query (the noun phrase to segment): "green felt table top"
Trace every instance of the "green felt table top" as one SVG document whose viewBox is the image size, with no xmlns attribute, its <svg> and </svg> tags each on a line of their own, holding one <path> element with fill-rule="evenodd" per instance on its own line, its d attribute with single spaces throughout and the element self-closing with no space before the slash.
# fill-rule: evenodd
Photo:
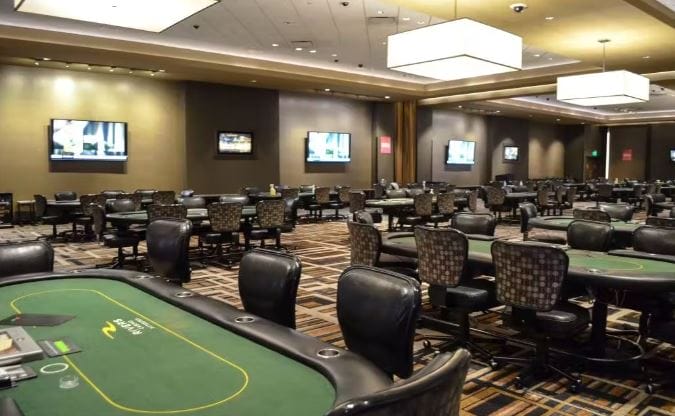
<svg viewBox="0 0 675 416">
<path fill-rule="evenodd" d="M 653 260 L 615 256 L 600 252 L 593 252 L 580 250 L 566 249 L 570 262 L 570 271 L 588 272 L 592 271 L 600 275 L 609 274 L 616 276 L 670 276 L 675 282 L 675 265 L 667 262 Z M 470 240 L 469 245 L 470 257 L 476 258 L 478 257 L 491 262 L 491 249 L 492 241 Z M 416 245 L 414 236 L 405 236 L 407 237 L 394 238 L 386 240 L 388 245 L 398 245 L 416 251 Z"/>
<path fill-rule="evenodd" d="M 322 415 L 333 406 L 335 391 L 330 381 L 309 367 L 215 325 L 124 283 L 98 279 L 84 279 L 41 281 L 3 287 L 0 293 L 0 316 L 5 317 L 17 312 L 76 315 L 75 319 L 56 327 L 26 327 L 35 340 L 69 337 L 83 352 L 27 363 L 39 374 L 38 378 L 20 382 L 18 387 L 3 391 L 2 395 L 13 397 L 26 415 L 118 415 L 143 414 L 236 415 Z M 80 385 L 72 389 L 60 389 L 59 378 L 71 374 L 79 375 Z M 70 366 L 66 371 L 55 374 L 40 374 L 39 369 L 51 363 L 65 363 Z"/>
</svg>

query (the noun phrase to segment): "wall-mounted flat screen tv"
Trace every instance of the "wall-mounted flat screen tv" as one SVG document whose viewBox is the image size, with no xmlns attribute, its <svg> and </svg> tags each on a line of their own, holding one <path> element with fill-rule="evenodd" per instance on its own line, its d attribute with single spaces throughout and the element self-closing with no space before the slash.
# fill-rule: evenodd
<svg viewBox="0 0 675 416">
<path fill-rule="evenodd" d="M 350 152 L 351 133 L 327 132 L 308 132 L 306 158 L 306 162 L 322 162 L 345 163 L 351 161 Z"/>
<path fill-rule="evenodd" d="M 503 160 L 506 161 L 518 161 L 519 159 L 519 147 L 515 146 L 504 146 L 503 151 Z"/>
<path fill-rule="evenodd" d="M 469 165 L 475 164 L 475 149 L 476 143 L 472 141 L 458 140 L 449 140 L 446 164 Z"/>
<path fill-rule="evenodd" d="M 220 131 L 217 135 L 217 150 L 218 154 L 251 154 L 253 151 L 253 134 L 249 132 L 230 132 Z"/>
<path fill-rule="evenodd" d="M 675 149 L 671 149 L 670 152 L 670 157 L 671 161 L 675 162 Z"/>
<path fill-rule="evenodd" d="M 69 160 L 80 161 L 126 161 L 128 157 L 127 140 L 127 124 L 123 122 L 95 121 L 63 119 L 52 119 L 50 131 L 50 160 L 57 161 Z"/>
</svg>

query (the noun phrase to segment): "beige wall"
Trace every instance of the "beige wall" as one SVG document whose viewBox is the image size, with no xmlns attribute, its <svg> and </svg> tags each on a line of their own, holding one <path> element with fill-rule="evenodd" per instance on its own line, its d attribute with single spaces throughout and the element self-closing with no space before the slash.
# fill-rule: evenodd
<svg viewBox="0 0 675 416">
<path fill-rule="evenodd" d="M 529 164 L 528 169 L 530 178 L 561 177 L 565 176 L 565 144 L 561 138 L 564 130 L 553 125 L 531 122 L 529 128 Z"/>
<path fill-rule="evenodd" d="M 304 184 L 314 184 L 322 186 L 347 185 L 357 188 L 371 188 L 372 170 L 373 131 L 372 127 L 373 107 L 369 102 L 307 94 L 281 92 L 279 99 L 279 146 L 280 178 L 282 184 L 293 186 Z M 351 133 L 351 162 L 330 164 L 305 163 L 305 144 L 308 131 L 340 132 Z"/>
<path fill-rule="evenodd" d="M 31 199 L 34 192 L 51 196 L 55 191 L 72 190 L 80 194 L 112 189 L 134 190 L 138 188 L 179 189 L 185 187 L 185 141 L 184 92 L 181 84 L 133 76 L 72 72 L 65 70 L 0 66 L 0 192 L 13 192 L 15 199 Z M 128 122 L 129 161 L 125 164 L 90 162 L 70 162 L 50 163 L 48 159 L 48 129 L 51 118 L 64 118 L 121 121 Z"/>
</svg>

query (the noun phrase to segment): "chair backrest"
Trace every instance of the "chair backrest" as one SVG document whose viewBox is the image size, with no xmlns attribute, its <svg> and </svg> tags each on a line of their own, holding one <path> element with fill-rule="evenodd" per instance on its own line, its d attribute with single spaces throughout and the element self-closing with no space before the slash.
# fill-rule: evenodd
<svg viewBox="0 0 675 416">
<path fill-rule="evenodd" d="M 56 192 L 54 195 L 56 201 L 74 201 L 78 199 L 77 193 L 73 191 L 63 191 L 59 192 Z"/>
<path fill-rule="evenodd" d="M 91 205 L 96 204 L 104 207 L 106 206 L 107 198 L 104 194 L 85 194 L 80 196 L 79 201 L 80 201 L 81 207 L 83 214 L 87 216 L 91 216 Z"/>
<path fill-rule="evenodd" d="M 345 343 L 349 350 L 366 358 L 388 374 L 406 378 L 411 375 L 413 368 L 413 344 L 417 321 L 421 306 L 421 296 L 419 283 L 415 279 L 396 273 L 376 268 L 360 266 L 351 266 L 342 273 L 338 281 L 337 298 L 337 315 Z"/>
<path fill-rule="evenodd" d="M 371 224 L 349 221 L 348 226 L 350 237 L 351 264 L 355 265 L 376 266 L 379 260 L 381 245 L 381 236 L 378 230 Z"/>
<path fill-rule="evenodd" d="M 372 215 L 370 212 L 363 210 L 355 212 L 354 215 L 354 221 L 359 223 L 364 224 L 374 225 L 374 220 Z"/>
<path fill-rule="evenodd" d="M 635 230 L 633 234 L 633 246 L 634 250 L 650 253 L 675 256 L 675 228 L 665 228 L 649 226 L 643 226 Z"/>
<path fill-rule="evenodd" d="M 108 199 L 114 199 L 118 197 L 118 195 L 123 194 L 125 194 L 125 191 L 121 190 L 105 190 L 100 193 L 103 195 Z"/>
<path fill-rule="evenodd" d="M 459 284 L 464 273 L 468 249 L 468 239 L 462 232 L 449 228 L 444 229 L 418 226 L 414 229 L 418 256 L 418 274 L 421 281 L 436 286 L 454 287 Z"/>
<path fill-rule="evenodd" d="M 281 195 L 282 199 L 294 199 L 299 197 L 299 192 L 301 191 L 297 188 L 284 188 L 282 189 L 281 190 Z"/>
<path fill-rule="evenodd" d="M 244 309 L 248 312 L 287 327 L 295 329 L 295 308 L 298 285 L 300 280 L 302 267 L 299 258 L 293 255 L 262 249 L 256 249 L 244 255 L 240 263 L 238 278 L 239 293 Z"/>
<path fill-rule="evenodd" d="M 473 213 L 476 213 L 478 208 L 477 209 L 478 190 L 473 190 L 468 194 L 467 198 L 467 202 L 469 210 Z"/>
<path fill-rule="evenodd" d="M 390 182 L 389 184 L 389 188 L 393 190 L 398 190 L 400 189 L 400 185 L 396 182 Z"/>
<path fill-rule="evenodd" d="M 433 194 L 422 193 L 414 196 L 414 200 L 415 214 L 421 216 L 428 216 L 432 215 L 433 211 Z"/>
<path fill-rule="evenodd" d="M 549 192 L 548 188 L 543 188 L 543 190 L 540 186 L 540 188 L 537 192 L 537 201 L 540 206 L 545 206 L 549 204 Z"/>
<path fill-rule="evenodd" d="M 404 189 L 400 189 L 405 192 L 406 196 L 406 197 L 413 198 L 417 195 L 423 194 L 425 193 L 424 189 L 420 188 L 408 188 Z"/>
<path fill-rule="evenodd" d="M 134 205 L 134 209 L 131 211 L 137 211 L 141 210 L 142 206 L 143 194 L 139 193 L 127 194 L 129 193 L 121 193 L 123 194 L 118 194 L 116 197 L 117 200 L 128 200 L 132 201 Z"/>
<path fill-rule="evenodd" d="M 498 240 L 492 244 L 491 251 L 495 270 L 496 292 L 498 301 L 507 306 L 536 311 L 550 311 L 555 305 L 559 299 L 562 285 L 568 271 L 569 259 L 566 253 L 560 248 L 549 245 L 526 242 L 509 242 Z"/>
<path fill-rule="evenodd" d="M 609 223 L 605 222 L 588 221 L 584 220 L 575 220 L 568 225 L 567 234 L 567 243 L 572 248 L 582 250 L 605 252 L 610 249 L 613 237 L 614 229 Z"/>
<path fill-rule="evenodd" d="M 604 222 L 611 223 L 611 216 L 607 212 L 597 209 L 573 209 L 573 218 L 576 219 L 590 221 L 600 222 Z"/>
<path fill-rule="evenodd" d="M 180 197 L 184 198 L 187 197 L 193 197 L 195 193 L 195 191 L 191 189 L 185 189 L 187 190 L 182 190 L 180 193 Z"/>
<path fill-rule="evenodd" d="M 374 194 L 374 198 L 378 199 L 383 198 L 384 198 L 386 194 L 386 190 L 384 186 L 378 183 L 373 185 Z"/>
<path fill-rule="evenodd" d="M 208 206 L 208 215 L 212 231 L 219 233 L 234 232 L 238 232 L 241 226 L 242 204 L 235 202 L 221 202 L 219 203 L 213 203 Z"/>
<path fill-rule="evenodd" d="M 353 191 L 349 193 L 349 207 L 350 213 L 354 213 L 366 209 L 365 204 L 366 198 L 364 193 L 360 191 Z"/>
<path fill-rule="evenodd" d="M 450 191 L 450 192 L 441 193 L 436 196 L 437 200 L 437 208 L 439 213 L 445 215 L 452 215 L 455 211 L 455 196 L 454 192 Z"/>
<path fill-rule="evenodd" d="M 139 189 L 134 191 L 134 194 L 140 194 L 142 199 L 150 199 L 154 196 L 153 195 L 158 191 L 154 189 Z"/>
<path fill-rule="evenodd" d="M 496 206 L 503 205 L 505 201 L 505 197 L 506 193 L 503 188 L 497 188 L 493 186 L 486 187 L 487 204 L 491 206 Z"/>
<path fill-rule="evenodd" d="M 675 228 L 675 218 L 655 217 L 648 217 L 646 220 L 646 225 L 665 228 Z"/>
<path fill-rule="evenodd" d="M 640 197 L 641 199 L 644 190 L 644 186 L 640 185 L 634 185 L 633 187 L 634 193 L 634 197 L 639 199 Z"/>
<path fill-rule="evenodd" d="M 529 225 L 529 220 L 537 217 L 538 213 L 537 212 L 537 207 L 533 203 L 529 202 L 519 203 L 521 233 L 526 233 L 530 230 Z"/>
<path fill-rule="evenodd" d="M 179 198 L 178 202 L 188 208 L 206 208 L 206 200 L 202 197 L 197 197 L 191 196 L 193 197 L 183 197 Z"/>
<path fill-rule="evenodd" d="M 560 187 L 556 188 L 556 201 L 560 204 L 562 204 L 564 201 L 565 197 L 567 193 L 568 188 L 562 187 L 564 186 L 558 186 Z"/>
<path fill-rule="evenodd" d="M 270 229 L 275 228 L 279 228 L 283 226 L 285 221 L 285 202 L 281 198 L 276 200 L 261 200 L 256 205 L 256 213 L 258 225 L 262 228 L 266 228 Z"/>
<path fill-rule="evenodd" d="M 339 405 L 325 416 L 417 416 L 421 415 L 430 416 L 460 416 L 460 403 L 463 389 L 470 362 L 471 355 L 464 349 L 460 348 L 453 353 L 443 353 L 437 356 L 427 365 L 409 378 L 393 384 L 390 388 L 374 393 L 370 395 L 352 399 Z"/>
<path fill-rule="evenodd" d="M 314 191 L 314 185 L 300 185 L 300 192 L 305 193 Z"/>
<path fill-rule="evenodd" d="M 170 205 L 175 204 L 176 200 L 175 193 L 174 191 L 158 191 L 152 194 L 152 203 L 158 205 Z"/>
<path fill-rule="evenodd" d="M 494 236 L 496 227 L 496 218 L 491 214 L 458 213 L 451 219 L 451 227 L 466 234 L 477 234 L 490 236 Z"/>
<path fill-rule="evenodd" d="M 612 194 L 614 186 L 613 184 L 598 184 L 597 186 L 598 196 L 606 198 L 612 197 Z"/>
<path fill-rule="evenodd" d="M 328 204 L 330 201 L 330 188 L 328 187 L 317 187 L 315 191 L 315 198 L 317 203 L 320 204 Z"/>
<path fill-rule="evenodd" d="M 599 206 L 600 210 L 608 213 L 611 219 L 615 219 L 627 222 L 632 220 L 634 209 L 633 207 L 627 204 L 600 203 Z"/>
<path fill-rule="evenodd" d="M 132 199 L 116 199 L 107 203 L 107 207 L 110 211 L 114 213 L 121 212 L 131 212 L 140 210 Z"/>
<path fill-rule="evenodd" d="M 147 252 L 147 256 L 154 271 L 169 280 L 181 283 L 190 282 L 191 271 L 188 254 L 189 244 L 192 231 L 192 222 L 188 220 L 174 219 L 157 219 L 149 224 L 146 232 Z"/>
<path fill-rule="evenodd" d="M 350 195 L 351 187 L 347 186 L 342 186 L 338 191 L 338 199 L 341 203 L 346 204 L 350 202 Z"/>
<path fill-rule="evenodd" d="M 394 198 L 404 198 L 408 197 L 408 195 L 405 190 L 401 189 L 392 189 L 386 191 L 386 196 L 391 199 Z"/>
<path fill-rule="evenodd" d="M 669 216 L 671 218 L 675 218 L 675 207 L 671 208 Z"/>
<path fill-rule="evenodd" d="M 183 219 L 187 218 L 187 207 L 181 204 L 161 205 L 152 204 L 148 206 L 148 220 L 153 221 L 159 218 Z"/>
<path fill-rule="evenodd" d="M 569 207 L 573 208 L 577 193 L 577 188 L 574 186 L 570 186 L 572 187 L 566 188 L 566 197 L 567 203 Z"/>
<path fill-rule="evenodd" d="M 5 277 L 17 275 L 37 273 L 47 273 L 53 271 L 54 257 L 54 252 L 51 245 L 42 241 L 35 241 L 31 242 L 27 242 L 7 244 L 0 245 L 0 277 Z"/>
<path fill-rule="evenodd" d="M 248 196 L 244 195 L 237 195 L 231 194 L 233 195 L 223 195 L 219 197 L 219 202 L 224 203 L 239 203 L 245 206 L 249 204 L 250 200 Z"/>
</svg>

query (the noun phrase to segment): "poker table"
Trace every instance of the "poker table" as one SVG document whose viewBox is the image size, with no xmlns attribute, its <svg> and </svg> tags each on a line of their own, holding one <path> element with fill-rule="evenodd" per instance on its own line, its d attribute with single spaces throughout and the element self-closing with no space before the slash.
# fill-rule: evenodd
<svg viewBox="0 0 675 416">
<path fill-rule="evenodd" d="M 106 215 L 106 219 L 115 227 L 120 228 L 127 228 L 131 225 L 142 225 L 148 223 L 148 216 L 147 211 L 132 211 L 128 212 L 111 213 Z M 209 219 L 207 209 L 203 208 L 192 208 L 187 210 L 187 219 L 188 219 L 194 222 L 204 221 Z M 256 215 L 256 206 L 245 206 L 242 210 L 242 218 L 249 219 Z"/>
<path fill-rule="evenodd" d="M 543 216 L 529 219 L 528 225 L 533 228 L 561 231 L 566 231 L 570 223 L 576 219 L 570 216 Z M 614 232 L 618 241 L 632 242 L 632 233 L 638 228 L 645 225 L 643 223 L 627 222 L 614 220 L 610 223 L 614 228 Z"/>
<path fill-rule="evenodd" d="M 605 253 L 570 249 L 562 245 L 569 258 L 568 281 L 586 286 L 596 295 L 596 300 L 593 304 L 591 342 L 591 357 L 604 357 L 607 338 L 606 330 L 607 322 L 607 305 L 622 296 L 617 296 L 617 292 L 628 292 L 650 294 L 665 292 L 675 292 L 675 267 L 671 262 L 654 259 L 627 257 Z M 469 267 L 488 274 L 494 274 L 491 251 L 492 241 L 469 239 L 469 253 L 468 257 Z M 403 236 L 384 239 L 382 247 L 382 253 L 412 257 L 417 257 L 417 249 L 414 236 Z M 619 252 L 625 255 L 625 250 Z"/>
<path fill-rule="evenodd" d="M 414 207 L 414 198 L 391 198 L 389 199 L 376 199 L 366 200 L 365 206 L 371 208 L 378 208 L 388 215 L 388 230 L 393 231 L 393 218 L 401 214 L 402 211 L 408 210 Z M 458 209 L 462 209 L 467 203 L 467 198 L 463 197 L 455 197 L 455 205 Z M 434 204 L 437 202 L 434 196 Z"/>
<path fill-rule="evenodd" d="M 37 378 L 20 381 L 17 387 L 2 391 L 2 395 L 12 397 L 27 416 L 165 414 L 212 416 L 232 415 L 243 416 L 275 415 L 279 416 L 322 415 L 341 402 L 386 388 L 393 382 L 376 367 L 355 354 L 339 349 L 293 330 L 245 313 L 217 300 L 201 296 L 151 276 L 125 271 L 84 271 L 80 273 L 17 276 L 1 280 L 0 311 L 4 317 L 17 313 L 60 314 L 76 316 L 72 320 L 57 326 L 32 326 L 23 328 L 36 340 L 67 340 L 80 348 L 80 352 L 25 363 L 38 374 Z M 79 386 L 67 389 L 61 387 L 61 377 L 73 375 L 79 377 Z"/>
</svg>

